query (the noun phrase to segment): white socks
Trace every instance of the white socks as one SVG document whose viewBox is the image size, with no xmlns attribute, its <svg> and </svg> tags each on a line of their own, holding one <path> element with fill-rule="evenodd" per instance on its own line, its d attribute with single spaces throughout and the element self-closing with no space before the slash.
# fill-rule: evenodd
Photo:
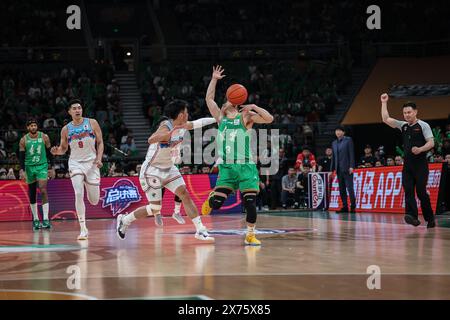
<svg viewBox="0 0 450 320">
<path fill-rule="evenodd" d="M 201 218 L 202 217 L 198 216 L 197 217 L 192 219 L 192 221 L 195 227 L 197 232 L 205 228 L 202 223 Z"/>
<path fill-rule="evenodd" d="M 31 212 L 32 210 L 33 220 L 39 220 L 39 218 L 37 208 L 37 203 L 33 203 L 35 204 L 30 204 Z"/>
<path fill-rule="evenodd" d="M 42 205 L 43 211 L 43 220 L 49 220 L 48 216 L 49 210 L 49 203 L 46 203 Z"/>
<path fill-rule="evenodd" d="M 174 211 L 175 214 L 179 214 L 181 209 L 181 204 L 183 203 L 179 202 L 175 202 L 175 206 Z"/>
<path fill-rule="evenodd" d="M 254 235 L 255 231 L 255 226 L 250 227 L 252 226 L 247 226 L 247 233 L 253 233 Z"/>
<path fill-rule="evenodd" d="M 135 214 L 134 216 L 134 212 L 133 212 L 129 214 L 124 217 L 122 221 L 123 221 L 124 224 L 128 225 L 135 221 L 136 219 Z"/>
</svg>

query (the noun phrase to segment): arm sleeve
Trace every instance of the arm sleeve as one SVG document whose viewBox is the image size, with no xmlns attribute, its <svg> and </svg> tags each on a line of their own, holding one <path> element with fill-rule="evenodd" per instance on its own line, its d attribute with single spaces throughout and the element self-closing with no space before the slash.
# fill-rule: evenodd
<svg viewBox="0 0 450 320">
<path fill-rule="evenodd" d="M 300 166 L 303 161 L 303 156 L 301 152 L 297 157 L 295 165 L 295 169 L 301 168 L 300 167 Z"/>
<path fill-rule="evenodd" d="M 20 168 L 23 170 L 25 170 L 25 151 L 19 151 L 19 158 Z"/>
<path fill-rule="evenodd" d="M 54 158 L 50 151 L 50 148 L 46 148 L 46 152 L 47 158 L 49 161 L 51 166 L 54 167 Z"/>
<path fill-rule="evenodd" d="M 200 118 L 200 119 L 192 121 L 193 127 L 193 129 L 195 129 L 203 127 L 217 122 L 216 121 L 214 118 Z"/>
<path fill-rule="evenodd" d="M 421 121 L 420 122 L 420 126 L 421 124 L 423 134 L 425 139 L 427 140 L 434 137 L 432 132 L 431 128 L 428 123 Z"/>
</svg>

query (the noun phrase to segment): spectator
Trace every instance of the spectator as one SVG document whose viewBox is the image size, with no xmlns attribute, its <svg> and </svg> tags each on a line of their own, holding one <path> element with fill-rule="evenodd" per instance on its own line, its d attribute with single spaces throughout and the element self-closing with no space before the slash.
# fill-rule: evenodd
<svg viewBox="0 0 450 320">
<path fill-rule="evenodd" d="M 380 160 L 376 160 L 375 165 L 375 167 L 382 167 L 383 165 L 381 161 Z"/>
<path fill-rule="evenodd" d="M 8 171 L 6 178 L 6 179 L 11 180 L 15 180 L 16 178 L 16 176 L 15 176 L 13 168 L 10 168 Z"/>
<path fill-rule="evenodd" d="M 318 171 L 321 172 L 330 172 L 331 170 L 332 153 L 332 149 L 331 147 L 327 147 L 325 151 L 325 156 L 318 161 Z"/>
<path fill-rule="evenodd" d="M 392 157 L 388 157 L 386 161 L 386 165 L 389 166 L 395 166 L 395 162 L 393 158 Z"/>
<path fill-rule="evenodd" d="M 49 118 L 45 120 L 43 124 L 43 128 L 46 129 L 53 129 L 57 128 L 57 123 L 56 119 L 52 118 Z"/>
<path fill-rule="evenodd" d="M 365 147 L 364 152 L 364 156 L 361 157 L 360 163 L 359 167 L 363 168 L 366 167 L 372 167 L 374 166 L 376 161 L 377 161 L 377 158 L 374 157 L 372 153 L 372 148 L 368 143 Z"/>
<path fill-rule="evenodd" d="M 133 137 L 131 136 L 127 136 L 125 143 L 121 145 L 120 150 L 124 152 L 129 156 L 132 156 L 136 154 L 137 150 L 136 146 L 133 141 Z"/>
<path fill-rule="evenodd" d="M 283 209 L 286 209 L 288 205 L 288 200 L 292 200 L 292 208 L 297 207 L 298 207 L 298 201 L 296 198 L 296 185 L 297 181 L 296 170 L 293 168 L 289 168 L 288 173 L 288 174 L 283 177 L 282 180 L 282 185 L 281 200 Z"/>
<path fill-rule="evenodd" d="M 207 166 L 203 166 L 201 170 L 201 173 L 205 174 L 209 174 L 210 172 L 210 168 Z"/>
<path fill-rule="evenodd" d="M 280 148 L 279 151 L 279 168 L 276 174 L 270 176 L 270 183 L 271 205 L 271 209 L 276 209 L 276 208 L 279 203 L 279 196 L 281 193 L 281 181 L 283 176 L 287 173 L 288 169 L 288 159 L 286 158 L 285 151 L 284 149 Z"/>
<path fill-rule="evenodd" d="M 309 193 L 308 182 L 308 175 L 311 170 L 311 166 L 309 164 L 305 164 L 303 168 L 303 171 L 298 174 L 297 181 L 297 190 L 298 194 L 297 198 L 302 207 L 306 208 L 307 206 L 308 208 L 308 197 Z"/>
<path fill-rule="evenodd" d="M 308 163 L 312 169 L 313 172 L 317 171 L 316 170 L 316 162 L 315 157 L 311 152 L 309 147 L 305 146 L 300 154 L 298 154 L 295 166 L 295 169 L 303 172 L 304 170 L 303 166 Z"/>
<path fill-rule="evenodd" d="M 0 168 L 0 180 L 7 180 L 7 170 L 4 168 Z"/>
<path fill-rule="evenodd" d="M 398 166 L 403 166 L 403 159 L 402 157 L 398 155 L 398 156 L 395 157 L 394 162 L 395 160 L 395 165 Z"/>
</svg>

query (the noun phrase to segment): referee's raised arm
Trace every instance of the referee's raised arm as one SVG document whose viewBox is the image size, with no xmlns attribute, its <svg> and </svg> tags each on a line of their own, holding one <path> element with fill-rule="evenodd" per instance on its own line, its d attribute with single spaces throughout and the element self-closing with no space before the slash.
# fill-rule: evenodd
<svg viewBox="0 0 450 320">
<path fill-rule="evenodd" d="M 381 102 L 381 114 L 383 122 L 393 128 L 397 128 L 399 127 L 398 122 L 399 124 L 399 121 L 395 119 L 390 117 L 388 111 L 387 107 L 387 103 L 389 99 L 389 97 L 387 93 L 383 93 L 380 98 Z"/>
</svg>

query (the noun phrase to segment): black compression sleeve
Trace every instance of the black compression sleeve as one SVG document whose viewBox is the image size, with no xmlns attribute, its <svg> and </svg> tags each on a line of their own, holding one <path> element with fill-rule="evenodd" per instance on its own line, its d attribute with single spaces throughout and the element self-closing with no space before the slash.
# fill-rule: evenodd
<svg viewBox="0 0 450 320">
<path fill-rule="evenodd" d="M 19 158 L 20 168 L 23 170 L 25 170 L 25 151 L 19 151 Z"/>
</svg>

